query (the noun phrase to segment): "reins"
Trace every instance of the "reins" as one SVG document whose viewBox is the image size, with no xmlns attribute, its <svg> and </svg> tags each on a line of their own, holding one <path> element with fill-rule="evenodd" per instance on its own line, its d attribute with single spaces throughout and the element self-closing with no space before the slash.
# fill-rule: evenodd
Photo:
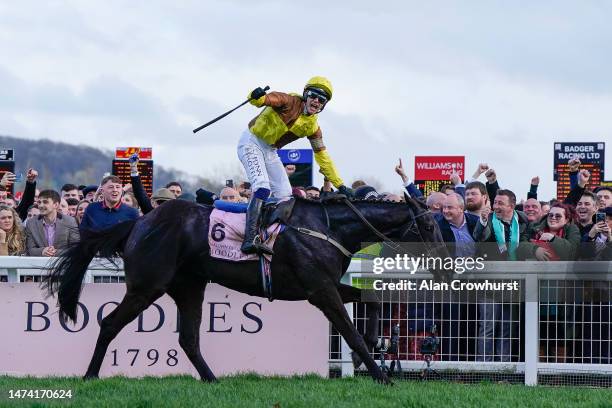
<svg viewBox="0 0 612 408">
<path fill-rule="evenodd" d="M 368 221 L 358 208 L 353 205 L 348 198 L 340 200 L 349 207 L 362 223 L 391 248 L 396 251 L 402 248 L 400 244 L 394 241 L 381 232 Z M 326 234 L 303 227 L 296 227 L 289 224 L 285 224 L 290 228 L 296 230 L 297 232 L 323 240 L 333 245 L 345 255 L 350 258 L 353 254 L 341 244 Z M 416 219 L 425 216 L 431 212 L 428 210 L 416 215 L 411 211 L 412 215 L 411 223 L 407 230 L 412 231 L 416 222 Z M 324 204 L 323 205 L 328 229 L 331 229 L 330 226 L 329 216 Z M 416 232 L 420 239 L 425 242 L 419 230 L 416 227 Z"/>
</svg>

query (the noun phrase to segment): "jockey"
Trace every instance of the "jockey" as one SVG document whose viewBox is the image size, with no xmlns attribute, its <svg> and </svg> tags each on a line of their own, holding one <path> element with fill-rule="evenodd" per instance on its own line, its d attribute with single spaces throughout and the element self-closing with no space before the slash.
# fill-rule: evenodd
<svg viewBox="0 0 612 408">
<path fill-rule="evenodd" d="M 274 253 L 271 249 L 264 245 L 256 239 L 259 227 L 259 220 L 263 204 L 270 195 L 276 198 L 290 197 L 292 189 L 284 167 L 277 153 L 278 149 L 299 138 L 308 137 L 313 150 L 315 158 L 323 173 L 341 193 L 351 196 L 352 192 L 345 186 L 324 146 L 321 130 L 317 123 L 317 114 L 321 112 L 332 96 L 333 91 L 330 81 L 323 77 L 317 76 L 312 78 L 306 83 L 302 95 L 277 92 L 266 93 L 262 88 L 255 89 L 249 95 L 250 103 L 258 107 L 266 106 L 259 115 L 250 121 L 238 144 L 238 156 L 244 167 L 253 192 L 248 209 L 245 235 L 241 250 L 245 253 Z"/>
</svg>

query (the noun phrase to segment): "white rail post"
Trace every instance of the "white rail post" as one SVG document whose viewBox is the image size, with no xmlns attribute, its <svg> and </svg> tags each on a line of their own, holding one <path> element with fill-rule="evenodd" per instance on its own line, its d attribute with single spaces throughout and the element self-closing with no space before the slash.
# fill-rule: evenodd
<svg viewBox="0 0 612 408">
<path fill-rule="evenodd" d="M 539 331 L 539 295 L 538 276 L 536 273 L 525 276 L 525 288 L 524 292 L 525 298 L 525 320 L 524 324 L 525 342 L 525 385 L 537 385 L 538 381 L 538 370 L 539 340 L 540 336 Z"/>
</svg>

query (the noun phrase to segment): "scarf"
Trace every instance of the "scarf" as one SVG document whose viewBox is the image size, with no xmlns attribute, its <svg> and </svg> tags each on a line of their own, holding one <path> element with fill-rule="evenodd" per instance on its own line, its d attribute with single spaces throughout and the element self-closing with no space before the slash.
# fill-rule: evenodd
<svg viewBox="0 0 612 408">
<path fill-rule="evenodd" d="M 495 213 L 493 213 L 492 220 L 492 225 L 496 241 L 497 241 L 498 247 L 501 253 L 508 251 L 508 259 L 513 261 L 516 260 L 516 250 L 518 246 L 519 238 L 519 226 L 517 213 L 514 210 L 510 230 L 510 243 L 509 248 L 505 240 L 505 226 L 497 217 Z"/>
</svg>

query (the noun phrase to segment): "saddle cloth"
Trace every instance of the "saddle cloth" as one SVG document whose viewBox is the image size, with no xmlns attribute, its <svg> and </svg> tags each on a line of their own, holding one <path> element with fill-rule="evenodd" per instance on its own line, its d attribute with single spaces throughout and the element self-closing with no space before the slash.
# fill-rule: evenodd
<svg viewBox="0 0 612 408">
<path fill-rule="evenodd" d="M 259 254 L 244 254 L 240 248 L 242 244 L 244 236 L 246 220 L 246 213 L 242 212 L 235 212 L 223 211 L 214 207 L 211 213 L 209 221 L 209 225 L 208 240 L 210 248 L 210 254 L 213 258 L 237 262 L 248 261 L 255 261 L 259 259 Z M 278 222 L 270 225 L 267 229 L 263 240 L 268 247 L 273 248 L 276 239 L 283 229 L 282 225 Z M 267 261 L 271 261 L 271 256 L 266 254 Z"/>
</svg>

